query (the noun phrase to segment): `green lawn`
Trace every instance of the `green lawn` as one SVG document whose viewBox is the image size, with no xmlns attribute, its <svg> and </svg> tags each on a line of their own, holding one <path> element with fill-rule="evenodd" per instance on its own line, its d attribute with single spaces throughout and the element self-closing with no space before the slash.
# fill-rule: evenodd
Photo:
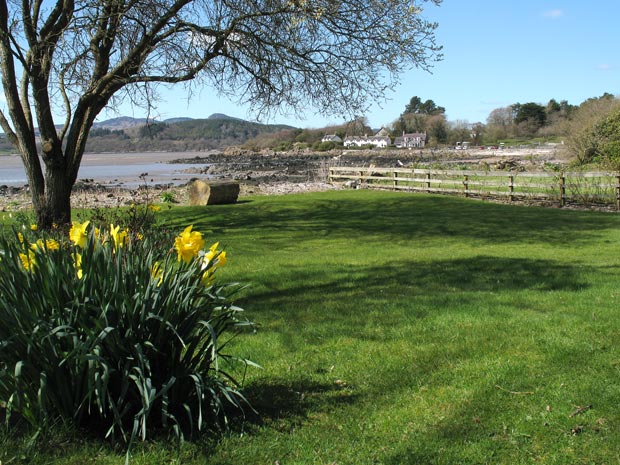
<svg viewBox="0 0 620 465">
<path fill-rule="evenodd" d="M 620 318 L 620 215 L 501 205 L 450 197 L 367 191 L 338 191 L 312 194 L 250 198 L 236 205 L 174 208 L 161 213 L 176 231 L 189 224 L 226 248 L 230 261 L 219 277 L 251 284 L 238 301 L 258 327 L 257 333 L 241 335 L 230 350 L 263 366 L 247 371 L 246 390 L 261 416 L 235 422 L 233 432 L 183 445 L 180 453 L 167 440 L 138 446 L 131 463 L 236 464 L 452 464 L 608 464 L 620 462 Z M 120 464 L 125 456 L 107 445 L 61 433 L 53 444 L 40 447 L 26 463 L 53 464 Z M 0 436 L 0 462 L 9 464 L 19 441 Z"/>
</svg>

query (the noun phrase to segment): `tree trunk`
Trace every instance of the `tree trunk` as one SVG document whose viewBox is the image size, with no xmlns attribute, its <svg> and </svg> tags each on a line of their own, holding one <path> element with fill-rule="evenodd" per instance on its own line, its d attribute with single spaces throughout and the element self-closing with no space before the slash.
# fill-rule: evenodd
<svg viewBox="0 0 620 465">
<path fill-rule="evenodd" d="M 38 227 L 42 229 L 47 229 L 51 228 L 55 225 L 59 226 L 71 223 L 71 210 L 70 197 L 73 184 L 70 179 L 66 175 L 63 167 L 52 167 L 48 166 L 45 175 L 45 191 L 42 199 L 35 200 L 34 195 L 35 190 L 32 190 L 33 196 L 33 203 Z"/>
</svg>

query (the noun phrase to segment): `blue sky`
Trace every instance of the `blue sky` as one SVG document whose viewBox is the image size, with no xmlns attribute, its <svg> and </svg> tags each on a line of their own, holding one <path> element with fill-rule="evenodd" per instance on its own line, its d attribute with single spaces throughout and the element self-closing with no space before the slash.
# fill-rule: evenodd
<svg viewBox="0 0 620 465">
<path fill-rule="evenodd" d="M 606 93 L 620 94 L 620 0 L 600 0 L 596 2 L 528 0 L 444 0 L 439 8 L 430 3 L 425 5 L 424 17 L 438 23 L 437 40 L 443 47 L 444 60 L 436 64 L 431 74 L 416 69 L 403 73 L 401 85 L 393 92 L 387 94 L 388 101 L 373 105 L 366 115 L 372 127 L 388 125 L 398 117 L 412 96 L 434 100 L 436 104 L 445 107 L 448 119 L 454 121 L 484 122 L 493 109 L 515 103 L 535 102 L 545 104 L 552 98 L 579 105 L 583 100 Z M 188 102 L 182 87 L 163 93 L 156 114 L 162 118 L 185 116 L 202 119 L 215 112 L 247 119 L 254 118 L 246 109 L 226 100 L 215 98 L 213 90 L 205 88 Z M 319 127 L 344 121 L 335 117 L 323 117 L 308 109 L 305 119 L 276 116 L 267 122 L 289 124 L 300 127 Z M 144 117 L 144 111 L 125 107 L 120 110 L 123 115 Z"/>
</svg>

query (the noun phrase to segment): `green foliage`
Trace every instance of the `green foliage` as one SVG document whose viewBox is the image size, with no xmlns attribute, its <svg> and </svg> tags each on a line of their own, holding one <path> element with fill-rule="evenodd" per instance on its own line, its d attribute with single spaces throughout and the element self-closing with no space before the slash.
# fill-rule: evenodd
<svg viewBox="0 0 620 465">
<path fill-rule="evenodd" d="M 443 144 L 448 141 L 448 128 L 444 115 L 440 115 L 429 119 L 428 124 L 428 136 L 433 139 L 436 143 Z"/>
<path fill-rule="evenodd" d="M 327 142 L 317 142 L 311 147 L 315 150 L 321 152 L 328 151 L 333 149 L 337 146 L 334 142 L 330 141 L 325 141 Z"/>
<path fill-rule="evenodd" d="M 298 143 L 302 143 L 313 144 L 321 141 L 324 134 L 324 130 L 310 129 L 304 129 L 295 134 L 294 142 Z"/>
<path fill-rule="evenodd" d="M 293 147 L 293 143 L 289 141 L 282 141 L 284 142 L 279 142 L 277 146 L 273 149 L 277 152 L 283 152 L 291 150 Z"/>
<path fill-rule="evenodd" d="M 180 438 L 220 424 L 226 417 L 226 405 L 241 408 L 245 401 L 234 373 L 236 362 L 249 363 L 223 352 L 230 338 L 249 323 L 240 318 L 241 309 L 232 305 L 230 298 L 237 286 L 215 284 L 215 270 L 226 263 L 226 254 L 215 245 L 204 251 L 202 235 L 188 228 L 175 239 L 175 249 L 155 247 L 149 236 L 139 241 L 127 230 L 111 227 L 109 231 L 86 231 L 87 223 L 75 223 L 69 234 L 72 242 L 41 239 L 31 241 L 22 235 L 0 240 L 0 408 L 5 410 L 8 426 L 25 421 L 36 431 L 45 431 L 57 421 L 129 443 L 135 438 L 145 439 L 158 431 L 170 431 Z"/>
<path fill-rule="evenodd" d="M 620 101 L 606 94 L 601 97 L 589 99 L 582 103 L 574 113 L 572 119 L 563 132 L 567 141 L 567 151 L 573 158 L 573 164 L 580 166 L 592 163 L 597 158 L 601 157 L 597 152 L 600 141 L 600 134 L 596 129 L 606 117 L 614 113 L 620 111 Z"/>
<path fill-rule="evenodd" d="M 422 101 L 420 97 L 414 95 L 406 106 L 404 111 L 392 125 L 392 133 L 395 138 L 404 133 L 410 133 L 430 131 L 429 138 L 433 138 L 435 143 L 444 143 L 447 139 L 447 130 L 445 118 L 445 107 L 437 106 L 433 100 Z"/>
<path fill-rule="evenodd" d="M 403 133 L 418 133 L 425 132 L 427 128 L 427 124 L 429 117 L 428 115 L 419 113 L 403 113 L 393 124 L 392 132 L 396 137 Z"/>
<path fill-rule="evenodd" d="M 115 138 L 123 139 L 127 139 L 130 137 L 121 129 L 117 130 L 113 130 L 108 128 L 92 128 L 89 134 L 89 137 L 107 137 L 111 136 Z"/>
<path fill-rule="evenodd" d="M 164 123 L 150 123 L 140 127 L 139 132 L 139 137 L 143 138 L 147 138 L 151 139 L 160 137 L 160 135 L 164 133 L 168 127 L 168 125 Z"/>
<path fill-rule="evenodd" d="M 434 101 L 429 99 L 423 102 L 421 98 L 415 95 L 406 106 L 404 112 L 405 113 L 419 114 L 434 115 L 441 114 L 445 113 L 445 107 L 437 106 Z"/>
<path fill-rule="evenodd" d="M 603 166 L 607 168 L 616 169 L 620 168 L 620 111 L 617 104 L 609 110 L 587 120 L 588 124 L 574 132 L 569 139 L 569 148 L 576 157 L 578 164 L 582 165 L 593 163 Z"/>
<path fill-rule="evenodd" d="M 597 152 L 593 160 L 610 163 L 617 166 L 620 165 L 620 111 L 614 111 L 597 124 L 593 129 L 597 142 L 593 149 Z"/>
<path fill-rule="evenodd" d="M 514 121 L 520 129 L 520 132 L 526 135 L 535 135 L 537 131 L 545 125 L 547 121 L 547 115 L 545 107 L 534 102 L 530 102 L 525 104 L 516 104 L 513 106 L 515 113 Z"/>
<path fill-rule="evenodd" d="M 153 233 L 155 228 L 158 224 L 158 219 L 156 213 L 160 208 L 151 204 L 133 204 L 123 208 L 110 208 L 106 207 L 96 208 L 87 212 L 80 212 L 76 215 L 83 221 L 86 221 L 89 217 L 91 222 L 99 227 L 106 227 L 111 224 L 115 224 L 139 234 Z"/>
<path fill-rule="evenodd" d="M 160 196 L 161 201 L 165 203 L 176 203 L 178 202 L 175 197 L 173 193 L 169 191 L 164 191 Z"/>
<path fill-rule="evenodd" d="M 89 221 L 100 228 L 107 228 L 110 224 L 114 224 L 131 231 L 135 234 L 149 235 L 152 237 L 160 234 L 163 228 L 159 228 L 157 213 L 161 208 L 153 203 L 154 199 L 153 191 L 149 187 L 146 182 L 146 172 L 139 176 L 143 183 L 137 190 L 133 191 L 132 196 L 133 203 L 127 207 L 123 208 L 113 208 L 105 207 L 95 208 L 86 212 L 82 212 L 77 215 L 82 221 Z M 174 200 L 174 195 L 169 192 L 164 192 L 161 196 L 171 199 L 167 201 L 162 198 L 162 201 L 172 203 Z M 24 224 L 30 224 L 25 221 Z"/>
</svg>

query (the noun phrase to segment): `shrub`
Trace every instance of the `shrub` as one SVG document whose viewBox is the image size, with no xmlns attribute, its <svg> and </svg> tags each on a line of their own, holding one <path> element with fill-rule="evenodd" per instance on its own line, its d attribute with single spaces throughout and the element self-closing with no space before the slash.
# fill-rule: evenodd
<svg viewBox="0 0 620 465">
<path fill-rule="evenodd" d="M 336 145 L 334 142 L 330 141 L 323 142 L 319 141 L 314 144 L 312 148 L 315 150 L 320 152 L 327 151 L 334 149 Z"/>
<path fill-rule="evenodd" d="M 189 227 L 174 240 L 174 247 L 162 252 L 153 247 L 148 237 L 142 240 L 112 224 L 107 231 L 95 230 L 86 223 L 74 223 L 69 235 L 70 241 L 41 238 L 32 242 L 18 232 L 15 240 L 0 239 L 0 407 L 6 410 L 7 423 L 11 416 L 23 419 L 39 431 L 58 420 L 131 443 L 134 438 L 146 438 L 156 431 L 172 431 L 180 438 L 226 421 L 226 405 L 241 408 L 246 403 L 233 372 L 237 363 L 242 368 L 250 362 L 236 358 L 224 352 L 228 339 L 250 323 L 240 318 L 242 310 L 232 305 L 229 298 L 237 285 L 216 285 L 215 271 L 226 263 L 226 255 L 216 244 L 205 250 L 203 236 Z"/>
<path fill-rule="evenodd" d="M 85 212 L 90 216 L 87 218 L 81 218 L 82 222 L 87 220 L 96 225 L 105 225 L 113 223 L 137 233 L 145 234 L 161 228 L 154 228 L 158 225 L 156 212 L 161 208 L 153 203 L 154 198 L 152 190 L 148 186 L 147 181 L 148 173 L 142 173 L 139 177 L 143 183 L 136 190 L 131 192 L 132 198 L 131 204 L 127 207 L 119 208 L 99 207 Z M 170 200 L 161 199 L 163 201 L 175 201 L 172 193 L 166 192 L 171 197 L 165 197 Z"/>
<path fill-rule="evenodd" d="M 174 193 L 173 193 L 169 191 L 164 191 L 166 192 L 162 192 L 160 196 L 160 200 L 165 203 L 178 203 L 178 202 L 175 197 Z"/>
<path fill-rule="evenodd" d="M 618 125 L 620 106 L 620 101 L 613 98 L 602 98 L 598 99 L 591 99 L 581 104 L 576 113 L 564 129 L 567 140 L 567 150 L 574 158 L 576 165 L 585 165 L 590 163 L 609 164 L 613 165 L 617 164 L 618 151 L 614 145 L 619 136 L 614 132 Z"/>
</svg>

